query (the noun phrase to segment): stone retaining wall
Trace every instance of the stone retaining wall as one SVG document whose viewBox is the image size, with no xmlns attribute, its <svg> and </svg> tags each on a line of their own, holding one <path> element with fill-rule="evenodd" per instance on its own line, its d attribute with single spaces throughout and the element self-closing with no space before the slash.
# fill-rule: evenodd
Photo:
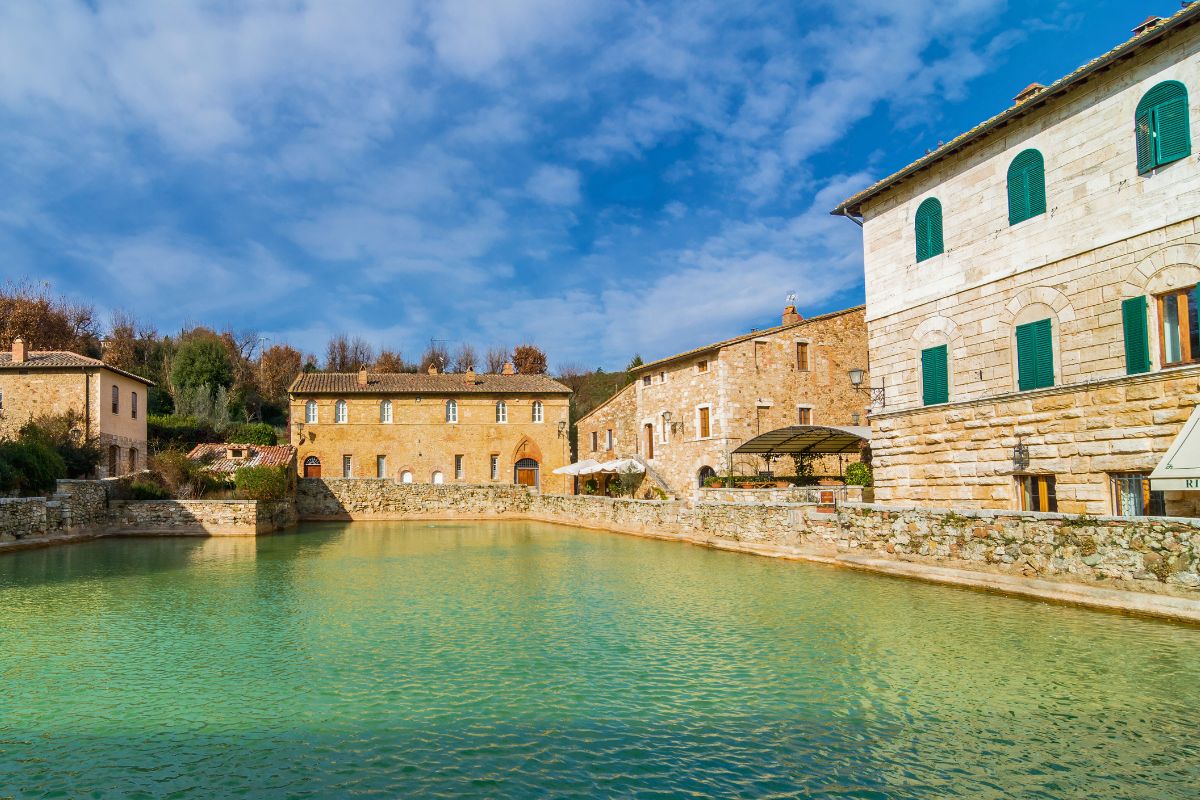
<svg viewBox="0 0 1200 800">
<path fill-rule="evenodd" d="M 1053 579 L 1191 596 L 1200 595 L 1200 519 L 1083 517 L 1058 514 L 902 508 L 870 504 L 847 504 L 828 514 L 809 503 L 748 504 L 634 500 L 584 496 L 543 495 L 518 487 L 404 485 L 387 480 L 300 480 L 297 506 L 302 519 L 347 519 L 515 518 L 529 519 L 720 545 L 735 544 L 772 552 L 835 556 L 854 553 L 876 558 L 941 564 L 965 569 Z"/>
<path fill-rule="evenodd" d="M 109 527 L 112 532 L 135 534 L 161 533 L 174 535 L 249 536 L 273 532 L 295 524 L 296 516 L 293 504 L 287 501 L 220 500 L 160 500 L 156 501 L 118 501 L 113 503 Z"/>
</svg>

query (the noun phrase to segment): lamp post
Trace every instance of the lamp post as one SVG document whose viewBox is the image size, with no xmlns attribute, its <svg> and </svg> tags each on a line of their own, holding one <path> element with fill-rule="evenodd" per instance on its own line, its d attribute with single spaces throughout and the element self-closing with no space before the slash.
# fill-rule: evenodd
<svg viewBox="0 0 1200 800">
<path fill-rule="evenodd" d="M 882 409 L 885 405 L 885 388 L 882 386 L 879 387 L 863 386 L 864 380 L 867 372 L 861 368 L 852 368 L 847 372 L 852 388 L 866 394 L 870 397 L 872 407 L 877 406 Z"/>
</svg>

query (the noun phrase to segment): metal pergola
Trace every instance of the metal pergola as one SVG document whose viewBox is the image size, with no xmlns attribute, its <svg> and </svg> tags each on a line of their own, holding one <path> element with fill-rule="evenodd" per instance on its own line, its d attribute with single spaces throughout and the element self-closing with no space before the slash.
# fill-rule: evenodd
<svg viewBox="0 0 1200 800">
<path fill-rule="evenodd" d="M 777 429 L 757 436 L 747 441 L 732 451 L 732 455 L 764 455 L 841 454 L 858 453 L 864 444 L 870 443 L 870 428 L 865 426 L 830 426 L 800 425 Z"/>
</svg>

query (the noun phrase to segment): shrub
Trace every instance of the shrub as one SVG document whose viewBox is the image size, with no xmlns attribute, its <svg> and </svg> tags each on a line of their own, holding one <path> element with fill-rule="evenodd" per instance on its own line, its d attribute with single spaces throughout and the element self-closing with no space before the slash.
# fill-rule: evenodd
<svg viewBox="0 0 1200 800">
<path fill-rule="evenodd" d="M 287 469 L 280 467 L 244 467 L 237 470 L 234 477 L 235 486 L 241 499 L 260 500 L 273 500 L 284 499 L 288 493 L 288 480 Z"/>
<path fill-rule="evenodd" d="M 83 432 L 84 424 L 83 417 L 79 412 L 73 410 L 60 414 L 40 415 L 21 427 L 17 439 L 22 442 L 36 442 L 50 448 L 62 458 L 66 473 L 61 477 L 84 478 L 93 474 L 101 459 L 101 451 L 95 438 L 84 438 Z"/>
<path fill-rule="evenodd" d="M 181 450 L 169 450 L 151 457 L 150 469 L 156 474 L 172 497 L 179 499 L 200 499 L 208 493 L 222 487 L 224 482 L 207 471 L 203 464 L 190 460 Z"/>
<path fill-rule="evenodd" d="M 147 419 L 148 436 L 151 452 L 158 453 L 173 450 L 189 451 L 197 444 L 214 441 L 217 437 L 211 426 L 194 418 L 180 415 L 150 415 Z"/>
<path fill-rule="evenodd" d="M 846 466 L 845 473 L 845 481 L 847 485 L 868 487 L 873 485 L 873 477 L 871 467 L 863 463 L 855 462 Z"/>
<path fill-rule="evenodd" d="M 19 441 L 0 442 L 0 462 L 6 466 L 0 473 L 6 484 L 2 488 L 7 491 L 15 491 L 22 495 L 49 494 L 55 489 L 57 480 L 66 477 L 67 471 L 65 461 L 54 449 L 39 441 Z"/>
<path fill-rule="evenodd" d="M 128 493 L 129 499 L 136 500 L 157 500 L 168 499 L 172 496 L 169 491 L 156 483 L 149 481 L 135 481 L 129 485 Z"/>
<path fill-rule="evenodd" d="M 264 423 L 245 423 L 231 427 L 224 438 L 227 443 L 236 443 L 268 446 L 277 444 L 277 438 L 275 430 L 271 425 Z"/>
<path fill-rule="evenodd" d="M 594 478 L 589 478 L 582 483 L 582 493 L 589 495 L 594 495 L 598 493 L 599 486 L 598 481 Z"/>
</svg>

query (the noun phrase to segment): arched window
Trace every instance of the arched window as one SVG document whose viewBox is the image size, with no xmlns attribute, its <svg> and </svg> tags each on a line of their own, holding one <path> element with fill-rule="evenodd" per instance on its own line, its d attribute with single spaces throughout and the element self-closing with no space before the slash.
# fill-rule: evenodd
<svg viewBox="0 0 1200 800">
<path fill-rule="evenodd" d="M 1186 157 L 1191 154 L 1188 99 L 1186 87 L 1178 81 L 1165 81 L 1151 88 L 1142 98 L 1137 107 L 1135 117 L 1135 132 L 1137 155 L 1137 166 L 1139 174 L 1147 173 L 1158 167 Z"/>
<path fill-rule="evenodd" d="M 496 402 L 495 411 L 495 419 L 497 423 L 507 423 L 507 406 L 505 400 L 501 400 Z"/>
<path fill-rule="evenodd" d="M 544 410 L 542 401 L 538 400 L 533 402 L 532 407 L 532 421 L 535 423 L 542 423 L 544 420 Z"/>
<path fill-rule="evenodd" d="M 1008 172 L 1008 196 L 1010 225 L 1014 225 L 1025 220 L 1045 213 L 1046 205 L 1044 159 L 1042 155 L 1037 149 L 1027 149 L 1016 156 L 1011 163 Z"/>
<path fill-rule="evenodd" d="M 392 423 L 392 402 L 389 400 L 383 400 L 380 405 L 380 423 Z"/>
<path fill-rule="evenodd" d="M 918 263 L 944 252 L 943 239 L 942 208 L 939 200 L 931 197 L 926 199 L 920 204 L 916 213 L 915 223 L 916 245 L 916 259 Z"/>
<path fill-rule="evenodd" d="M 310 456 L 304 459 L 303 470 L 304 478 L 321 478 L 321 463 L 319 458 L 315 456 Z"/>
<path fill-rule="evenodd" d="M 310 400 L 305 403 L 305 422 L 308 424 L 315 424 L 318 420 L 318 410 L 316 401 Z"/>
<path fill-rule="evenodd" d="M 346 423 L 348 420 L 347 403 L 343 400 L 338 400 L 335 404 L 335 423 Z"/>
<path fill-rule="evenodd" d="M 445 411 L 445 419 L 447 423 L 458 423 L 458 406 L 456 400 L 451 399 L 446 402 Z"/>
<path fill-rule="evenodd" d="M 948 346 L 943 344 L 937 346 L 926 348 L 921 351 L 921 369 L 922 401 L 925 406 L 948 403 L 949 396 Z"/>
<path fill-rule="evenodd" d="M 699 488 L 705 488 L 705 484 L 708 479 L 716 477 L 716 470 L 708 465 L 701 467 L 698 473 L 698 484 Z"/>
<path fill-rule="evenodd" d="M 435 485 L 442 485 L 444 482 L 444 477 L 442 471 L 434 471 L 432 474 L 432 483 Z"/>
<path fill-rule="evenodd" d="M 413 476 L 412 472 L 408 470 L 404 470 L 401 474 L 401 482 L 405 484 L 413 484 Z"/>
</svg>

